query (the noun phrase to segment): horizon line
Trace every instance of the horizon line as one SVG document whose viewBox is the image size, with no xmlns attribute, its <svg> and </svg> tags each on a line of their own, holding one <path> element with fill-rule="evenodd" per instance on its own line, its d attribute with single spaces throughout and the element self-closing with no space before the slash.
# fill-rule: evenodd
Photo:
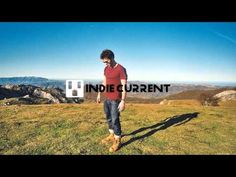
<svg viewBox="0 0 236 177">
<path fill-rule="evenodd" d="M 146 80 L 142 79 L 134 79 L 130 80 L 127 81 L 142 81 L 159 82 L 184 82 L 201 83 L 209 83 L 207 82 L 212 83 L 236 83 L 236 81 L 220 81 L 210 80 L 206 81 L 202 80 L 204 81 L 195 80 L 197 81 L 193 80 L 152 80 L 144 79 Z M 50 80 L 68 80 L 72 79 L 71 80 L 75 79 L 90 80 L 101 80 L 103 79 L 95 78 L 97 79 L 93 78 L 54 78 L 39 76 L 4 76 L 0 76 L 0 78 L 12 78 L 16 77 L 14 78 L 20 77 L 18 78 L 25 77 L 29 77 L 42 78 Z"/>
</svg>

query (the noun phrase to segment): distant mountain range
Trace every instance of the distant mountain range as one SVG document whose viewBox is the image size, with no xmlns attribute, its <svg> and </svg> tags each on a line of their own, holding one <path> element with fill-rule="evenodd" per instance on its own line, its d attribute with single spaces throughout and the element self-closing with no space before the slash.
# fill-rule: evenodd
<svg viewBox="0 0 236 177">
<path fill-rule="evenodd" d="M 218 88 L 219 87 L 211 84 L 204 83 L 206 84 L 196 83 L 171 83 L 170 82 L 171 86 L 168 93 L 163 93 L 134 93 L 130 92 L 128 93 L 128 97 L 133 98 L 154 99 L 161 98 L 174 94 L 180 93 L 184 91 L 191 90 L 210 90 Z M 43 88 L 44 89 L 53 88 L 57 88 L 61 89 L 65 91 L 65 79 L 49 79 L 41 77 L 29 76 L 31 77 L 10 77 L 0 78 L 0 85 L 8 85 L 6 84 L 18 85 L 22 84 L 27 85 L 31 85 Z M 156 84 L 161 84 L 159 83 L 154 82 L 142 81 L 128 81 L 128 84 L 151 84 L 155 83 Z M 97 84 L 101 83 L 101 80 L 87 80 L 89 79 L 85 80 L 85 84 Z M 168 82 L 164 82 L 168 84 L 170 84 Z M 163 80 L 161 83 L 164 83 Z"/>
<path fill-rule="evenodd" d="M 31 76 L 33 77 L 18 77 L 0 78 L 0 100 L 8 98 L 6 99 L 17 98 L 10 104 L 20 103 L 24 103 L 28 104 L 35 103 L 52 103 L 50 102 L 60 103 L 77 102 L 79 101 L 67 99 L 65 96 L 65 80 L 47 79 L 48 78 L 37 77 Z M 166 84 L 171 84 L 171 87 L 169 88 L 169 92 L 162 92 L 164 93 L 156 92 L 131 92 L 127 93 L 127 100 L 130 102 L 149 103 L 158 103 L 164 99 L 172 100 L 185 99 L 194 99 L 199 100 L 202 102 L 206 96 L 212 97 L 214 95 L 226 90 L 236 90 L 236 87 L 229 87 L 231 86 L 223 87 L 219 87 L 212 85 L 202 84 L 170 83 L 166 82 Z M 90 92 L 86 93 L 84 97 L 86 101 L 96 101 L 97 92 Z M 154 84 L 154 82 L 142 81 L 128 81 L 128 85 L 131 84 L 138 84 L 136 85 L 145 84 Z M 97 84 L 101 83 L 101 80 L 84 80 L 85 84 Z M 102 99 L 104 99 L 104 95 L 102 93 Z M 156 85 L 161 84 L 159 83 L 155 83 Z"/>
<path fill-rule="evenodd" d="M 32 85 L 47 88 L 59 88 L 64 90 L 65 86 L 65 80 L 57 80 L 49 79 L 41 77 L 29 76 L 31 77 L 10 77 L 0 78 L 0 85 L 4 85 L 9 84 L 18 85 L 22 84 L 27 85 Z"/>
<path fill-rule="evenodd" d="M 32 85 L 45 88 L 59 88 L 63 90 L 65 90 L 65 79 L 49 79 L 41 77 L 30 76 L 27 76 L 23 77 L 4 77 L 0 78 L 0 85 L 8 85 L 6 84 L 18 85 L 22 84 L 27 85 Z M 88 84 L 94 84 L 101 83 L 101 80 L 85 80 L 85 83 Z"/>
</svg>

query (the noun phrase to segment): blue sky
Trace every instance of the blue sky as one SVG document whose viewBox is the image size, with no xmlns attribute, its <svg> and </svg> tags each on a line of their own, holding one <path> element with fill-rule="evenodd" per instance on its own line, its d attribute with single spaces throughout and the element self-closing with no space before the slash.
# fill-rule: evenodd
<svg viewBox="0 0 236 177">
<path fill-rule="evenodd" d="M 38 76 L 55 79 L 102 79 L 104 64 L 100 62 L 99 57 L 102 50 L 107 48 L 114 51 L 117 62 L 121 64 L 127 69 L 129 80 L 150 80 L 157 81 L 161 80 L 170 81 L 217 81 L 236 82 L 236 23 L 192 23 L 188 22 L 182 23 L 173 22 L 165 23 L 156 22 L 151 23 L 143 22 L 112 22 L 77 22 L 71 23 L 67 22 L 61 23 L 50 22 L 40 23 L 13 23 L 0 23 L 0 77 L 25 76 Z"/>
</svg>

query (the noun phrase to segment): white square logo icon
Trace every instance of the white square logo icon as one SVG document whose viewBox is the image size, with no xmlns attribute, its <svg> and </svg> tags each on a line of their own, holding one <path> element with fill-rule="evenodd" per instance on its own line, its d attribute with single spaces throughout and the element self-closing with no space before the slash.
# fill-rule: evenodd
<svg viewBox="0 0 236 177">
<path fill-rule="evenodd" d="M 66 97 L 73 98 L 80 98 L 84 97 L 84 81 L 82 80 L 66 80 Z"/>
</svg>

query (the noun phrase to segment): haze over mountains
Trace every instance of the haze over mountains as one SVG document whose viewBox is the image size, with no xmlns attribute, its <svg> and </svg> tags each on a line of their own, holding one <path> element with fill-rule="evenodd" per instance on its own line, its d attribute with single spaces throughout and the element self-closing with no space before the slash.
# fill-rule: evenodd
<svg viewBox="0 0 236 177">
<path fill-rule="evenodd" d="M 59 88 L 64 89 L 64 85 L 65 81 L 63 80 L 53 80 L 41 77 L 29 76 L 31 77 L 26 76 L 28 77 L 4 77 L 0 78 L 0 85 L 4 85 L 9 84 L 18 85 L 22 84 L 27 85 L 32 85 L 42 87 L 44 87 L 49 88 L 47 87 L 54 88 Z"/>
<path fill-rule="evenodd" d="M 199 89 L 212 89 L 220 87 L 235 87 L 236 83 L 228 82 L 183 82 L 177 81 L 179 82 L 173 81 L 174 82 L 166 81 L 156 81 L 158 82 L 150 81 L 144 81 L 128 80 L 128 84 L 158 84 L 162 83 L 167 84 L 171 84 L 170 94 L 172 92 L 177 92 L 186 90 Z M 64 90 L 65 88 L 65 79 L 50 79 L 41 77 L 29 76 L 25 76 L 23 77 L 0 77 L 0 85 L 4 85 L 9 84 L 17 85 L 22 84 L 27 85 L 31 85 L 48 88 L 59 88 Z M 85 84 L 100 84 L 102 80 L 96 79 L 98 80 L 92 79 L 85 79 L 84 78 Z"/>
<path fill-rule="evenodd" d="M 48 86 L 54 87 L 63 85 L 65 83 L 65 79 L 50 79 L 42 77 L 30 76 L 24 76 L 20 77 L 0 77 L 0 85 L 11 84 L 27 84 L 31 85 Z M 236 86 L 236 82 L 209 82 L 203 81 L 205 82 L 183 81 L 156 81 L 158 82 L 152 81 L 148 81 L 132 80 L 128 80 L 128 82 L 133 83 L 139 84 L 144 83 L 151 83 L 149 84 L 156 83 L 171 83 L 175 85 L 180 85 L 184 86 L 189 85 L 198 86 L 196 85 L 207 86 L 213 86 L 217 87 L 230 86 Z M 100 83 L 101 81 L 102 80 L 96 79 L 83 79 L 88 83 Z"/>
<path fill-rule="evenodd" d="M 49 79 L 41 77 L 33 77 L 10 77 L 0 78 L 0 99 L 11 98 L 19 97 L 21 101 L 24 101 L 28 103 L 40 103 L 43 99 L 43 103 L 65 103 L 78 102 L 78 100 L 68 100 L 65 96 L 65 79 Z M 165 98 L 170 99 L 198 99 L 203 97 L 202 95 L 206 94 L 212 96 L 225 90 L 236 89 L 230 85 L 228 86 L 221 85 L 221 86 L 214 85 L 211 83 L 175 83 L 163 82 L 133 81 L 128 81 L 128 87 L 130 83 L 139 85 L 142 84 L 171 84 L 168 92 L 137 92 L 129 92 L 127 95 L 127 100 L 137 102 L 156 102 L 158 103 Z M 85 93 L 85 100 L 89 100 L 94 101 L 96 98 L 97 92 L 92 92 L 90 93 Z M 86 79 L 88 80 L 84 80 L 85 84 L 100 84 L 102 80 L 90 80 Z"/>
</svg>

